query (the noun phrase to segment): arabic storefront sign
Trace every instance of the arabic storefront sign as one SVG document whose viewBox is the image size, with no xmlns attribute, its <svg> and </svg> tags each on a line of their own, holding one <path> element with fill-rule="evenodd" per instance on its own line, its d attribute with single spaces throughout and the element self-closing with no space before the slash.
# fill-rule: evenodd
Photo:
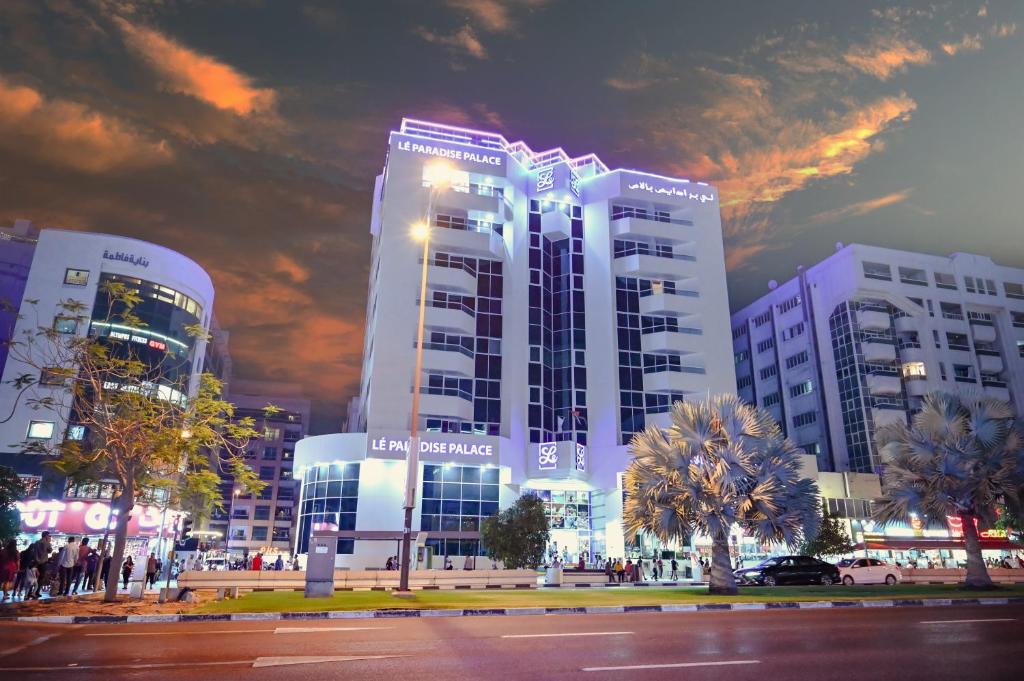
<svg viewBox="0 0 1024 681">
<path fill-rule="evenodd" d="M 998 529 L 994 528 L 986 530 L 982 530 L 978 529 L 978 519 L 974 518 L 975 526 L 978 531 L 979 538 L 984 539 L 1007 539 L 1007 531 L 1004 529 Z M 946 519 L 952 537 L 959 538 L 963 538 L 963 523 L 961 518 L 954 516 L 947 516 Z"/>
<path fill-rule="evenodd" d="M 34 499 L 27 501 L 19 501 L 14 503 L 21 516 L 21 532 L 34 533 L 46 530 L 53 533 L 71 535 L 85 535 L 101 533 L 115 528 L 117 513 L 111 511 L 109 504 L 99 501 L 71 501 Z M 164 511 L 161 507 L 146 505 L 136 505 L 131 512 L 128 527 L 128 536 L 159 536 L 161 524 L 164 520 L 164 534 L 171 537 L 182 515 L 179 511 L 168 510 L 164 519 Z"/>
<path fill-rule="evenodd" d="M 103 253 L 102 259 L 126 263 L 146 268 L 150 265 L 148 259 L 143 256 L 137 256 L 133 254 L 118 251 L 112 252 L 105 249 Z"/>
<path fill-rule="evenodd" d="M 705 193 L 698 190 L 691 191 L 687 189 L 673 186 L 657 186 L 644 180 L 627 185 L 627 188 L 632 190 L 645 191 L 649 193 L 670 197 L 678 197 L 696 201 L 702 204 L 709 202 L 714 201 L 714 193 Z"/>
<path fill-rule="evenodd" d="M 472 150 L 454 149 L 407 140 L 399 140 L 395 146 L 398 150 L 445 158 L 457 161 L 466 161 L 501 167 L 503 162 L 502 155 L 488 154 Z"/>
<path fill-rule="evenodd" d="M 419 444 L 420 455 L 448 456 L 492 457 L 494 453 L 494 445 L 488 444 L 465 442 L 441 441 L 429 441 L 421 440 Z M 370 440 L 370 448 L 371 452 L 388 453 L 407 453 L 409 444 L 408 438 L 396 438 L 381 437 Z"/>
</svg>

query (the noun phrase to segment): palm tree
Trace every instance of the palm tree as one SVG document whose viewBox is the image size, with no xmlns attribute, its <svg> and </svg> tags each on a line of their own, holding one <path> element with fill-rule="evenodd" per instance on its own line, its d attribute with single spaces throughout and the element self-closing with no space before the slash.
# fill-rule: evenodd
<svg viewBox="0 0 1024 681">
<path fill-rule="evenodd" d="M 937 391 L 925 397 L 923 409 L 913 417 L 910 428 L 901 423 L 889 424 L 878 429 L 876 437 L 883 461 L 882 496 L 876 503 L 874 516 L 880 523 L 907 522 L 912 514 L 943 523 L 948 516 L 958 517 L 962 524 L 967 560 L 966 587 L 971 588 L 994 588 L 982 558 L 978 527 L 986 528 L 995 524 L 998 504 L 1013 509 L 1019 508 L 1024 475 L 1024 429 L 1009 404 L 992 398 L 966 399 Z"/>
<path fill-rule="evenodd" d="M 712 564 L 709 585 L 709 593 L 732 594 L 738 593 L 730 561 L 728 540 L 731 528 L 737 524 L 761 541 L 797 544 L 804 534 L 815 536 L 819 520 L 816 483 L 800 475 L 799 449 L 783 437 L 778 426 L 768 413 L 746 404 L 733 395 L 721 395 L 702 401 L 674 403 L 671 415 L 673 424 L 665 431 L 653 426 L 634 436 L 628 448 L 634 458 L 625 474 L 624 528 L 630 537 L 645 529 L 664 541 L 688 542 L 695 531 L 712 538 Z"/>
</svg>

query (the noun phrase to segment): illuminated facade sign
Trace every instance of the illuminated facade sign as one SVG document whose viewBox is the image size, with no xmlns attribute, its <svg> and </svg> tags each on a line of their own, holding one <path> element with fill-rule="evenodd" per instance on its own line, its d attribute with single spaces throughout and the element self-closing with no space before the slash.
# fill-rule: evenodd
<svg viewBox="0 0 1024 681">
<path fill-rule="evenodd" d="M 627 185 L 628 189 L 648 192 L 648 193 L 661 195 L 669 197 L 679 197 L 697 201 L 701 204 L 714 201 L 714 194 L 697 191 L 691 191 L 673 186 L 657 186 L 645 181 L 641 181 Z"/>
<path fill-rule="evenodd" d="M 489 154 L 471 150 L 453 149 L 407 140 L 399 140 L 395 146 L 398 150 L 449 159 L 457 161 L 466 161 L 499 167 L 503 165 L 503 157 L 499 155 Z"/>
<path fill-rule="evenodd" d="M 420 454 L 440 456 L 453 455 L 453 456 L 490 457 L 494 456 L 494 446 L 491 444 L 442 441 L 431 441 L 421 440 L 419 444 Z M 409 440 L 405 438 L 398 438 L 381 437 L 370 440 L 370 451 L 382 453 L 408 453 Z"/>
<path fill-rule="evenodd" d="M 539 443 L 537 453 L 537 466 L 538 470 L 553 470 L 557 468 L 558 464 L 558 447 L 557 443 Z"/>
<path fill-rule="evenodd" d="M 554 168 L 546 168 L 548 169 L 543 169 L 538 172 L 536 182 L 536 190 L 539 192 L 553 189 L 554 185 Z"/>
<path fill-rule="evenodd" d="M 580 443 L 576 443 L 575 467 L 577 471 L 586 472 L 587 468 L 586 462 L 587 454 L 586 446 Z"/>
<path fill-rule="evenodd" d="M 121 262 L 146 268 L 150 265 L 149 260 L 143 256 L 137 256 L 133 254 L 121 252 L 111 252 L 105 249 L 102 257 L 106 260 Z"/>
<path fill-rule="evenodd" d="M 111 510 L 110 504 L 100 501 L 71 501 L 34 499 L 14 503 L 21 516 L 21 531 L 27 533 L 46 531 L 70 535 L 85 535 L 99 533 L 115 528 L 118 513 Z M 148 505 L 136 505 L 129 516 L 128 536 L 160 536 L 161 521 L 164 521 L 164 535 L 172 536 L 183 513 L 169 509 L 164 517 L 164 508 Z"/>
</svg>

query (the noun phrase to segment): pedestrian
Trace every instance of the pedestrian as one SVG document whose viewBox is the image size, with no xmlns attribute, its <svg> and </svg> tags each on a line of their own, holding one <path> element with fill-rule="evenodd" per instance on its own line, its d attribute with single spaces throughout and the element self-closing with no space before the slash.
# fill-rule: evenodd
<svg viewBox="0 0 1024 681">
<path fill-rule="evenodd" d="M 36 598 L 40 597 L 41 593 L 43 576 L 45 576 L 52 551 L 52 545 L 50 539 L 50 533 L 47 531 L 43 531 L 39 539 L 31 545 L 31 567 L 36 568 L 34 584 L 35 594 Z"/>
<path fill-rule="evenodd" d="M 85 586 L 85 591 L 96 591 L 96 570 L 100 560 L 98 552 L 93 548 L 86 557 L 85 570 L 86 575 Z"/>
<path fill-rule="evenodd" d="M 274 567 L 275 571 L 282 571 L 284 567 L 284 563 L 282 555 L 278 553 L 278 556 L 275 562 Z"/>
<path fill-rule="evenodd" d="M 614 576 L 614 567 L 611 559 L 609 559 L 605 562 L 604 569 L 608 583 L 612 583 L 615 581 Z"/>
<path fill-rule="evenodd" d="M 39 584 L 39 579 L 40 569 L 33 565 L 25 569 L 24 583 L 26 591 L 26 595 L 25 600 L 36 599 L 40 597 L 41 588 Z"/>
<path fill-rule="evenodd" d="M 59 577 L 58 594 L 62 596 L 69 596 L 70 592 L 75 565 L 78 557 L 78 543 L 76 537 L 70 536 L 61 551 L 57 560 L 59 571 Z"/>
<path fill-rule="evenodd" d="M 634 575 L 634 571 L 635 569 L 631 559 L 627 559 L 625 564 L 624 571 L 626 582 L 631 583 L 635 582 Z"/>
<path fill-rule="evenodd" d="M 1016 558 L 1018 565 L 1019 568 L 1024 569 L 1024 557 L 1023 557 L 1019 554 L 1017 554 Z"/>
<path fill-rule="evenodd" d="M 295 555 L 292 562 L 292 571 L 300 571 L 301 567 L 298 555 Z"/>
<path fill-rule="evenodd" d="M 617 577 L 618 583 L 623 583 L 624 579 L 625 572 L 625 568 L 621 560 L 622 559 L 616 559 L 614 570 Z"/>
<path fill-rule="evenodd" d="M 134 569 L 134 563 L 131 556 L 129 555 L 124 562 L 121 569 L 123 584 L 123 589 L 128 590 L 129 580 Z"/>
<path fill-rule="evenodd" d="M 657 569 L 658 575 L 657 579 L 664 579 L 664 565 L 662 559 L 658 557 L 657 564 Z"/>
<path fill-rule="evenodd" d="M 80 584 L 84 592 L 85 588 L 84 581 L 86 559 L 91 549 L 88 545 L 89 541 L 88 537 L 83 537 L 79 545 L 77 555 L 77 559 L 73 569 L 72 580 L 73 578 L 72 593 L 78 593 Z"/>
<path fill-rule="evenodd" d="M 468 555 L 465 557 L 463 570 L 470 571 L 475 569 L 475 556 Z"/>
<path fill-rule="evenodd" d="M 443 564 L 443 570 L 453 570 L 453 565 L 451 560 L 449 556 L 445 554 Z"/>
<path fill-rule="evenodd" d="M 20 558 L 15 539 L 10 538 L 0 552 L 0 590 L 2 590 L 2 600 L 8 599 L 8 591 L 12 591 L 11 596 L 12 601 L 14 597 L 13 592 L 13 584 L 16 576 L 19 570 L 20 562 Z"/>
<path fill-rule="evenodd" d="M 109 577 L 109 573 L 113 556 L 109 552 L 109 547 L 104 550 L 104 554 L 102 560 L 102 564 L 100 572 L 100 576 L 104 589 L 106 588 Z M 116 575 L 115 580 L 116 582 Z"/>
<path fill-rule="evenodd" d="M 261 571 L 263 566 L 263 556 L 261 552 L 258 552 L 252 560 L 251 569 L 254 571 Z"/>
<path fill-rule="evenodd" d="M 639 583 L 645 581 L 643 563 L 642 559 L 638 558 L 637 562 L 634 568 L 634 582 Z"/>
<path fill-rule="evenodd" d="M 671 558 L 670 566 L 671 570 L 670 575 L 670 581 L 678 581 L 678 563 L 675 557 Z"/>
<path fill-rule="evenodd" d="M 393 570 L 393 560 L 391 556 L 388 556 L 388 557 L 385 564 L 385 571 L 389 571 Z"/>
<path fill-rule="evenodd" d="M 581 552 L 581 554 L 578 561 L 577 569 L 582 572 L 585 568 L 585 559 L 583 554 Z"/>
<path fill-rule="evenodd" d="M 157 572 L 157 560 L 154 552 L 151 552 L 146 562 L 146 569 L 145 584 L 147 588 L 153 588 Z"/>
</svg>

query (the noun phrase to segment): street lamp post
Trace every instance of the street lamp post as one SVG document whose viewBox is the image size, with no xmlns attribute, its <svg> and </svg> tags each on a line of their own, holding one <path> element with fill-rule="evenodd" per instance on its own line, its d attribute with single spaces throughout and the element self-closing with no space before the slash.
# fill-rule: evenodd
<svg viewBox="0 0 1024 681">
<path fill-rule="evenodd" d="M 409 592 L 409 575 L 411 563 L 411 548 L 412 522 L 416 500 L 416 491 L 418 484 L 418 455 L 419 451 L 418 428 L 426 305 L 430 239 L 433 203 L 437 192 L 451 183 L 453 170 L 447 164 L 436 162 L 425 168 L 424 178 L 430 181 L 430 192 L 427 207 L 426 221 L 412 226 L 412 237 L 423 241 L 416 351 L 412 397 L 410 438 L 406 461 L 407 465 L 404 504 L 404 520 L 402 537 L 399 587 L 396 593 L 405 594 Z"/>
</svg>

